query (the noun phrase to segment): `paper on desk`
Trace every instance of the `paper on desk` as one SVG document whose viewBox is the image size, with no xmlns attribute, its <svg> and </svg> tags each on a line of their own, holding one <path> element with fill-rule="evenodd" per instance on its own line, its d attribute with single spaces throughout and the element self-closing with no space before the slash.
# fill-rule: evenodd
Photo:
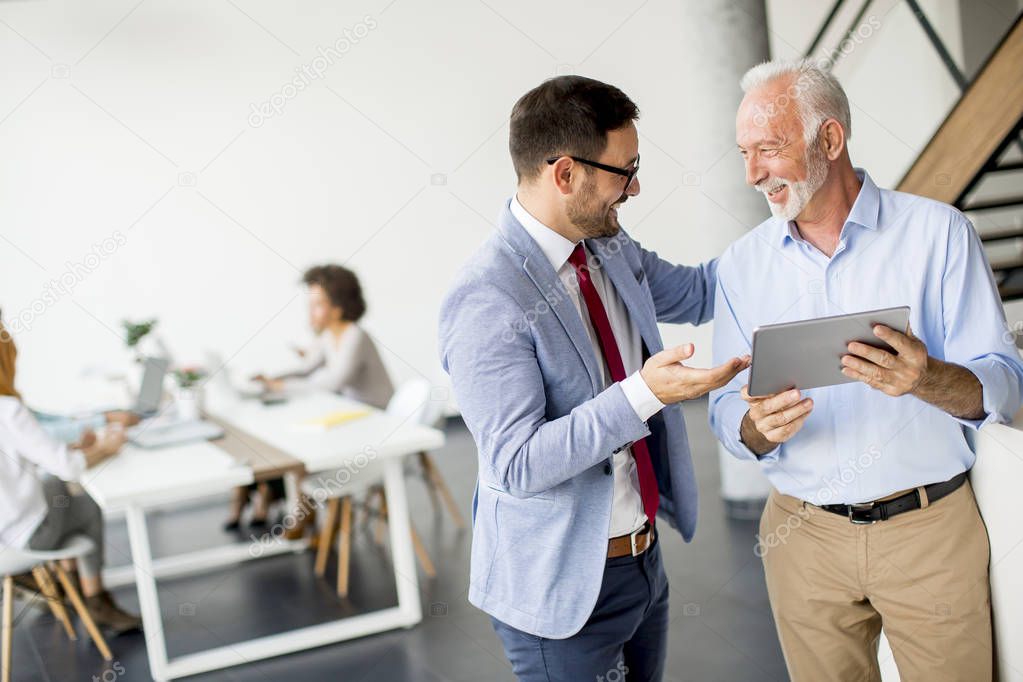
<svg viewBox="0 0 1023 682">
<path fill-rule="evenodd" d="M 368 415 L 372 412 L 367 409 L 361 409 L 357 410 L 345 410 L 332 412 L 321 417 L 307 420 L 300 423 L 301 428 L 316 430 L 326 430 L 334 427 L 363 417 Z"/>
</svg>

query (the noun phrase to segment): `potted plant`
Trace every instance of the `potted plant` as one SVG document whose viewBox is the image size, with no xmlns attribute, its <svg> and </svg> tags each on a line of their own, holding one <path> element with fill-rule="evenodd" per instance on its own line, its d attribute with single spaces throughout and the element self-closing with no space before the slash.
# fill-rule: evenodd
<svg viewBox="0 0 1023 682">
<path fill-rule="evenodd" d="M 174 369 L 172 373 L 177 385 L 175 400 L 178 417 L 182 420 L 191 420 L 200 419 L 203 406 L 203 381 L 208 375 L 203 368 L 196 366 L 184 366 Z"/>
<path fill-rule="evenodd" d="M 133 322 L 126 320 L 122 320 L 122 325 L 125 331 L 125 342 L 128 348 L 133 350 L 137 348 L 140 341 L 153 330 L 157 323 L 156 318 L 139 322 Z"/>
</svg>

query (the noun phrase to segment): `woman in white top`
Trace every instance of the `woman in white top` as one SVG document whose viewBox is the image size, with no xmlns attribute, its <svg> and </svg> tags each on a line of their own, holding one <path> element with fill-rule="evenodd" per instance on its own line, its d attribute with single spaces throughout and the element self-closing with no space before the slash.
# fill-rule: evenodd
<svg viewBox="0 0 1023 682">
<path fill-rule="evenodd" d="M 16 348 L 13 340 L 0 323 L 0 451 L 6 456 L 0 456 L 0 552 L 5 547 L 36 550 L 50 550 L 62 547 L 71 536 L 79 534 L 91 537 L 97 549 L 78 561 L 78 575 L 87 606 L 97 624 L 119 633 L 138 628 L 142 625 L 138 618 L 119 609 L 103 586 L 100 577 L 103 561 L 103 520 L 101 510 L 88 495 L 72 495 L 65 482 L 76 480 L 88 469 L 116 453 L 126 439 L 122 429 L 111 429 L 100 438 L 91 431 L 84 432 L 76 444 L 68 445 L 50 436 L 40 425 L 14 388 Z"/>
<path fill-rule="evenodd" d="M 360 284 L 355 273 L 339 265 L 330 264 L 309 268 L 302 279 L 308 288 L 309 321 L 316 338 L 308 349 L 297 351 L 304 362 L 294 371 L 274 377 L 259 375 L 253 378 L 263 382 L 267 390 L 293 392 L 314 389 L 330 391 L 381 409 L 386 407 L 394 392 L 394 386 L 372 339 L 357 323 L 367 310 Z M 271 498 L 283 498 L 283 484 L 278 480 L 257 484 L 260 505 L 253 512 L 254 526 L 264 526 L 267 506 Z M 240 515 L 249 498 L 250 488 L 237 488 L 226 528 L 238 529 Z"/>
</svg>

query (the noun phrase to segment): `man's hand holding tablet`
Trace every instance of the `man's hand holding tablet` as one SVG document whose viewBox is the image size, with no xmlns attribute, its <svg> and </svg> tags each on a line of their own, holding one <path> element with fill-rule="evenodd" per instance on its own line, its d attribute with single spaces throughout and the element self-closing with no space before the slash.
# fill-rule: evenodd
<svg viewBox="0 0 1023 682">
<path fill-rule="evenodd" d="M 925 343 L 914 335 L 909 327 L 905 334 L 878 324 L 874 330 L 876 336 L 892 347 L 897 352 L 891 353 L 863 344 L 854 342 L 848 345 L 849 354 L 842 357 L 842 373 L 890 396 L 896 397 L 909 394 L 958 418 L 972 420 L 980 420 L 986 417 L 983 401 L 983 387 L 975 374 L 965 367 L 929 356 Z"/>
<path fill-rule="evenodd" d="M 905 334 L 879 323 L 873 327 L 873 335 L 893 349 L 894 353 L 857 341 L 847 343 L 848 353 L 841 357 L 842 374 L 893 397 L 909 394 L 938 407 L 959 418 L 977 420 L 985 418 L 979 381 L 967 368 L 930 357 L 924 342 L 917 338 L 907 325 Z M 803 397 L 799 389 L 794 388 L 766 396 L 751 396 L 746 385 L 740 393 L 750 406 L 740 426 L 741 439 L 757 456 L 765 454 L 793 437 L 802 427 L 813 408 L 813 399 Z M 965 385 L 972 387 L 973 391 L 955 390 Z"/>
<path fill-rule="evenodd" d="M 848 343 L 849 354 L 842 356 L 842 375 L 864 383 L 891 396 L 896 397 L 917 391 L 926 376 L 929 358 L 926 345 L 913 335 L 911 328 L 907 327 L 905 334 L 880 324 L 873 329 L 875 335 L 895 350 L 895 354 L 856 341 Z"/>
<path fill-rule="evenodd" d="M 749 408 L 740 425 L 740 435 L 742 440 L 750 450 L 759 456 L 765 454 L 793 437 L 802 427 L 813 408 L 813 401 L 809 398 L 803 398 L 799 389 L 792 389 L 773 395 L 762 397 L 750 397 L 748 384 L 741 390 L 741 397 L 749 403 Z"/>
<path fill-rule="evenodd" d="M 761 358 L 771 363 L 768 370 L 780 376 L 760 377 L 758 395 L 751 395 L 749 384 L 742 389 L 741 396 L 750 406 L 740 426 L 741 439 L 756 455 L 763 455 L 790 439 L 800 430 L 813 409 L 813 399 L 805 398 L 797 386 L 763 395 L 763 385 L 778 385 L 787 371 L 790 376 L 802 375 L 811 388 L 843 383 L 841 378 L 828 376 L 828 349 L 834 344 L 833 333 L 846 333 L 856 338 L 856 326 L 869 316 L 908 318 L 908 307 L 770 326 L 757 330 L 754 335 L 754 356 L 756 360 L 757 338 L 759 334 L 775 332 L 776 337 L 765 345 L 772 356 L 777 356 L 779 348 L 792 348 L 786 358 Z M 845 342 L 846 353 L 841 355 L 840 372 L 846 381 L 859 381 L 894 397 L 916 391 L 924 381 L 931 360 L 924 343 L 914 336 L 907 321 L 904 334 L 883 324 L 873 324 L 870 330 L 879 343 L 875 346 L 862 337 Z"/>
</svg>

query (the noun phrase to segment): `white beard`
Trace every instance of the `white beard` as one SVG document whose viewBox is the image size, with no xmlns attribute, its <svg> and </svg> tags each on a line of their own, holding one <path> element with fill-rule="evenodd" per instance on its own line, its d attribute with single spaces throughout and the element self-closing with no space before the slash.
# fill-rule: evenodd
<svg viewBox="0 0 1023 682">
<path fill-rule="evenodd" d="M 794 220 L 803 210 L 815 193 L 825 182 L 828 172 L 828 165 L 825 155 L 818 149 L 812 148 L 808 152 L 805 162 L 807 170 L 807 176 L 805 180 L 796 182 L 788 181 L 778 178 L 769 178 L 755 187 L 765 195 L 783 185 L 788 185 L 789 190 L 788 197 L 785 202 L 780 204 L 767 200 L 773 216 L 786 221 Z"/>
</svg>

